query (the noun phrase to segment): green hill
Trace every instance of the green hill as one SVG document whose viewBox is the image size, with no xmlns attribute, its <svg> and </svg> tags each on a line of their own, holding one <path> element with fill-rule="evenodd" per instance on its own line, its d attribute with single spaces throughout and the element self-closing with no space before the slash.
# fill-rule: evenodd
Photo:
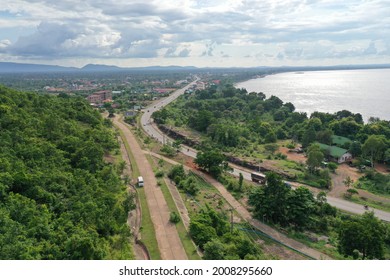
<svg viewBox="0 0 390 280">
<path fill-rule="evenodd" d="M 98 112 L 94 110 L 81 98 L 67 98 L 14 91 L 0 86 L 0 259 L 119 259 L 132 257 L 131 249 L 127 242 L 129 231 L 126 225 L 128 211 L 132 204 L 120 179 L 120 171 L 115 165 L 104 162 L 103 157 L 105 153 L 118 147 L 109 122 L 103 120 Z"/>
</svg>

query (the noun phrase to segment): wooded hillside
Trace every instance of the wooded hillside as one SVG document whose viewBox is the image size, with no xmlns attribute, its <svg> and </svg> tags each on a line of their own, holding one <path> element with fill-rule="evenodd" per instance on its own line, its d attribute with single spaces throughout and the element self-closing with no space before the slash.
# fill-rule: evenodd
<svg viewBox="0 0 390 280">
<path fill-rule="evenodd" d="M 121 168 L 103 160 L 104 154 L 117 148 L 118 144 L 110 127 L 110 121 L 106 121 L 81 98 L 51 96 L 19 92 L 0 86 L 0 259 L 115 259 L 132 258 L 131 249 L 128 242 L 129 230 L 126 224 L 127 214 L 133 203 L 120 179 Z"/>
</svg>

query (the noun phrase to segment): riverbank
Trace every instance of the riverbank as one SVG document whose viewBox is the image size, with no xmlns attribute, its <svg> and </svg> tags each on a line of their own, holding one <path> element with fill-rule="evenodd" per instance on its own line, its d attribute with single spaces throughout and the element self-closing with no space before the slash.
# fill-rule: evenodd
<svg viewBox="0 0 390 280">
<path fill-rule="evenodd" d="M 261 75 L 261 77 L 233 84 L 237 88 L 246 88 L 248 92 L 263 92 L 267 97 L 274 95 L 286 102 L 291 102 L 296 107 L 296 111 L 301 112 L 305 112 L 309 115 L 315 111 L 333 113 L 340 111 L 345 110 L 361 114 L 366 123 L 370 117 L 376 117 L 385 120 L 390 120 L 390 96 L 386 93 L 390 92 L 390 86 L 387 81 L 390 74 L 390 69 L 355 69 L 353 70 L 326 70 L 297 72 L 296 70 L 289 72 L 267 74 Z"/>
</svg>

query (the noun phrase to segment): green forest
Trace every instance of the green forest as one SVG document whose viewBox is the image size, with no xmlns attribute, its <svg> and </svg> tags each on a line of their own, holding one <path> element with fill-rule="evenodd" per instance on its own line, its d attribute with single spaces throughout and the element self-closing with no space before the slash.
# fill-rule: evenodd
<svg viewBox="0 0 390 280">
<path fill-rule="evenodd" d="M 130 231 L 126 223 L 128 212 L 134 206 L 132 197 L 128 194 L 120 176 L 122 171 L 120 165 L 104 161 L 104 156 L 118 149 L 118 144 L 110 121 L 102 118 L 99 112 L 91 108 L 84 99 L 75 97 L 43 95 L 15 91 L 4 87 L 0 87 L 0 259 L 126 259 L 133 258 L 129 239 Z"/>
</svg>

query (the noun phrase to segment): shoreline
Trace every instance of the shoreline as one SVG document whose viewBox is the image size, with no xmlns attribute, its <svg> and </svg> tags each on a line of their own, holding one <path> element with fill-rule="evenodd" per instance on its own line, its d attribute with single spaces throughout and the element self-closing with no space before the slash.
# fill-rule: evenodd
<svg viewBox="0 0 390 280">
<path fill-rule="evenodd" d="M 321 69 L 302 71 L 296 70 L 261 74 L 249 79 L 234 83 L 233 86 L 238 89 L 243 88 L 250 92 L 263 92 L 267 97 L 274 95 L 281 99 L 284 103 L 291 102 L 296 108 L 295 112 L 301 112 L 306 113 L 309 117 L 314 112 L 334 114 L 341 111 L 346 110 L 354 114 L 361 114 L 366 125 L 371 117 L 378 118 L 384 121 L 390 121 L 390 117 L 382 116 L 387 113 L 385 108 L 379 115 L 373 116 L 371 112 L 376 112 L 376 110 L 370 110 L 370 107 L 377 108 L 377 105 L 371 104 L 372 106 L 366 106 L 366 110 L 357 109 L 358 105 L 358 101 L 352 102 L 353 105 L 348 107 L 344 106 L 342 109 L 327 110 L 320 107 L 325 107 L 329 109 L 333 108 L 333 102 L 338 100 L 343 102 L 336 103 L 336 109 L 339 104 L 343 107 L 343 104 L 366 96 L 365 94 L 359 95 L 353 95 L 343 94 L 344 97 L 340 99 L 340 95 L 335 89 L 333 94 L 337 97 L 333 99 L 331 99 L 332 93 L 330 93 L 328 98 L 321 92 L 321 89 L 315 90 L 310 94 L 310 90 L 308 85 L 306 91 L 300 94 L 299 89 L 292 87 L 287 89 L 285 88 L 276 94 L 270 93 L 269 88 L 269 84 L 265 84 L 264 89 L 259 90 L 259 85 L 252 85 L 252 90 L 248 90 L 248 85 L 242 85 L 248 83 L 253 83 L 269 76 L 280 74 L 295 74 L 302 77 L 305 74 L 312 74 L 316 72 L 353 71 L 358 70 L 362 71 L 381 70 L 390 71 L 390 68 L 366 68 L 362 69 Z M 312 104 L 313 106 L 308 105 L 302 97 L 307 94 L 310 96 L 306 99 L 318 104 Z M 387 94 L 382 95 L 384 100 L 381 104 L 388 104 L 386 100 Z M 348 92 L 344 89 L 340 88 L 339 93 Z M 350 92 L 359 92 L 353 89 L 352 88 Z M 286 96 L 291 97 L 290 100 L 286 100 Z M 362 104 L 366 104 L 363 99 Z M 296 98 L 301 97 L 300 101 Z M 291 75 L 287 78 L 291 79 Z M 376 91 L 374 87 L 372 91 Z M 275 86 L 276 89 L 279 86 Z"/>
</svg>

